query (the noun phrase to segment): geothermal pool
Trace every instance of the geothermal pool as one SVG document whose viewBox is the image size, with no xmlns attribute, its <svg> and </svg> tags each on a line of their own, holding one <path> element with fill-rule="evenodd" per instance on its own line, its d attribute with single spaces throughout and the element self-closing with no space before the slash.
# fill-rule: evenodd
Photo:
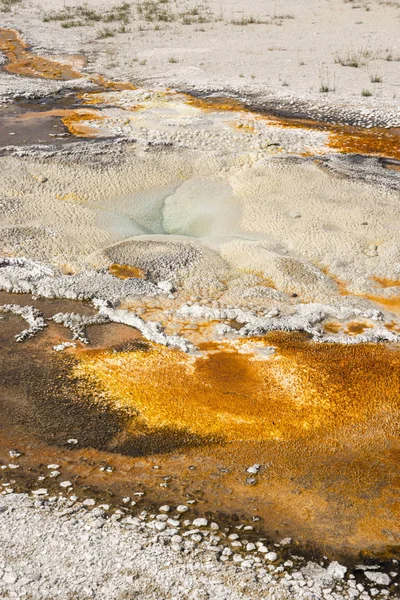
<svg viewBox="0 0 400 600">
<path fill-rule="evenodd" d="M 355 126 L 334 126 L 268 115 L 231 99 L 201 99 L 169 90 L 153 90 L 120 85 L 117 90 L 94 79 L 96 90 L 81 89 L 55 100 L 56 106 L 19 105 L 15 118 L 6 113 L 6 126 L 23 141 L 2 146 L 0 222 L 1 244 L 0 273 L 1 399 L 0 458 L 7 471 L 7 451 L 16 446 L 23 454 L 12 485 L 19 490 L 31 490 L 44 476 L 49 490 L 53 484 L 42 472 L 44 463 L 61 462 L 78 495 L 105 497 L 116 507 L 136 489 L 138 509 L 193 499 L 199 512 L 217 515 L 231 528 L 239 517 L 273 543 L 290 536 L 297 552 L 340 558 L 351 564 L 359 557 L 387 562 L 398 556 L 399 524 L 398 512 L 400 284 L 400 200 L 397 168 L 399 133 L 388 128 L 379 136 Z M 27 143 L 27 124 L 39 115 L 43 121 L 43 142 Z M 254 463 L 260 467 L 250 476 L 247 470 Z M 49 138 L 53 124 L 58 139 Z"/>
</svg>

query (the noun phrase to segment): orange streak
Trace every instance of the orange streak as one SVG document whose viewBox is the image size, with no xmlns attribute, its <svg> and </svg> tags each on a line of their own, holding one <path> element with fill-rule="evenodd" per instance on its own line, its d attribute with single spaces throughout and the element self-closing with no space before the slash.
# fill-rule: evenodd
<svg viewBox="0 0 400 600">
<path fill-rule="evenodd" d="M 125 264 L 113 263 L 109 268 L 109 272 L 120 279 L 137 278 L 145 278 L 145 273 L 142 269 Z"/>
<path fill-rule="evenodd" d="M 83 77 L 80 73 L 72 68 L 70 65 L 51 60 L 32 54 L 28 49 L 28 44 L 24 42 L 17 32 L 10 29 L 0 28 L 0 49 L 9 61 L 3 68 L 7 72 L 19 75 L 31 77 L 38 77 L 46 79 L 65 80 L 77 79 Z"/>
<path fill-rule="evenodd" d="M 293 119 L 289 117 L 279 117 L 266 114 L 257 115 L 257 112 L 248 108 L 241 102 L 235 99 L 221 98 L 200 99 L 188 97 L 188 104 L 209 112 L 217 110 L 236 112 L 241 112 L 254 115 L 257 120 L 264 120 L 271 125 L 284 128 L 315 130 L 326 132 L 329 136 L 327 146 L 341 153 L 353 153 L 371 156 L 380 156 L 400 160 L 400 128 L 384 128 L 376 127 L 368 129 L 357 126 L 343 125 L 308 119 Z M 246 127 L 251 132 L 251 124 Z"/>
</svg>

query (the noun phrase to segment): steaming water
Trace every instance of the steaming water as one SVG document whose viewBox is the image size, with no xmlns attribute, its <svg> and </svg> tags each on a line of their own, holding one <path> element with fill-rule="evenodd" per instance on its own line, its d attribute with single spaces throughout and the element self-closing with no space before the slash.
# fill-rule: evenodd
<svg viewBox="0 0 400 600">
<path fill-rule="evenodd" d="M 109 207 L 114 206 L 113 210 L 99 208 L 95 210 L 96 225 L 109 233 L 115 241 L 141 235 L 179 235 L 196 238 L 208 238 L 216 236 L 237 235 L 240 231 L 240 223 L 241 211 L 238 199 L 236 199 L 230 185 L 221 181 L 203 178 L 194 178 L 184 182 L 180 182 L 127 195 L 109 202 Z"/>
</svg>

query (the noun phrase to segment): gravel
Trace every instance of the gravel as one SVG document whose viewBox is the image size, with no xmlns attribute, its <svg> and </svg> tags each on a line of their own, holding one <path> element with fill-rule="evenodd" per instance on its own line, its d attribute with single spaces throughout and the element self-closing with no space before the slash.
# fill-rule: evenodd
<svg viewBox="0 0 400 600">
<path fill-rule="evenodd" d="M 170 600 L 213 598 L 221 600 L 269 599 L 274 600 L 323 599 L 329 600 L 383 598 L 397 598 L 396 583 L 388 574 L 367 566 L 357 567 L 360 581 L 336 560 L 326 564 L 307 561 L 296 554 L 285 560 L 280 543 L 276 545 L 276 552 L 269 551 L 262 541 L 254 543 L 239 539 L 239 534 L 227 535 L 221 528 L 215 536 L 215 524 L 202 517 L 189 521 L 186 527 L 177 520 L 160 521 L 157 517 L 166 517 L 166 505 L 160 507 L 157 514 L 142 513 L 133 517 L 118 509 L 110 518 L 100 506 L 89 510 L 93 501 L 76 502 L 76 497 L 31 498 L 27 494 L 2 493 L 0 504 L 0 598 L 31 598 L 37 600 L 51 600 L 55 598 L 81 600 L 92 598 L 99 600 L 147 599 Z M 242 544 L 233 551 L 226 544 L 238 543 Z M 397 572 L 391 571 L 393 578 L 397 578 Z"/>
</svg>

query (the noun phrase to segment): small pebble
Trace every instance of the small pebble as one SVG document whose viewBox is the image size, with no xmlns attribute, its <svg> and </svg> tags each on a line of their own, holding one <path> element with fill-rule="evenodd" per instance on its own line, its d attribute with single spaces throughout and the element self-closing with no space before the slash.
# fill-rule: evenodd
<svg viewBox="0 0 400 600">
<path fill-rule="evenodd" d="M 41 488 L 37 490 L 32 490 L 32 494 L 36 495 L 37 496 L 47 495 L 48 491 L 48 490 L 44 488 Z"/>
<path fill-rule="evenodd" d="M 86 506 L 94 506 L 96 503 L 94 499 L 86 499 L 83 501 L 83 505 Z"/>
<path fill-rule="evenodd" d="M 265 556 L 266 560 L 267 560 L 271 562 L 275 562 L 278 558 L 278 557 L 277 553 L 273 552 L 268 552 Z M 259 550 L 260 551 L 261 551 L 260 547 Z"/>
<path fill-rule="evenodd" d="M 260 471 L 261 465 L 259 464 L 255 464 L 245 470 L 249 473 L 252 474 L 256 474 Z"/>
<path fill-rule="evenodd" d="M 193 525 L 196 527 L 207 527 L 208 523 L 208 520 L 204 518 L 197 518 L 193 520 Z"/>
<path fill-rule="evenodd" d="M 17 450 L 10 450 L 9 452 L 9 456 L 12 458 L 17 458 L 21 456 L 23 454 Z"/>
</svg>

